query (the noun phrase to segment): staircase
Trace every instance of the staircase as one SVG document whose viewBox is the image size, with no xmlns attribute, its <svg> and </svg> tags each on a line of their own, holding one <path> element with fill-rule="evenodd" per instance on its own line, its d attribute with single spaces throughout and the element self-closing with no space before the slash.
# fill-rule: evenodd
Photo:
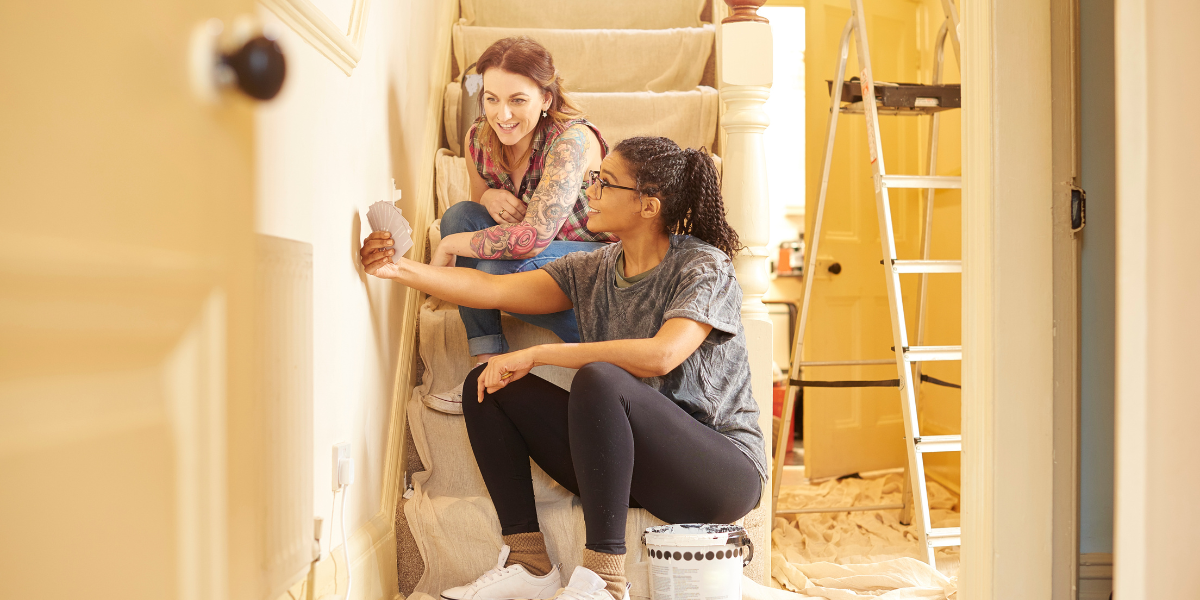
<svg viewBox="0 0 1200 600">
<path fill-rule="evenodd" d="M 756 394 L 765 410 L 764 432 L 770 432 L 770 330 L 760 298 L 765 286 L 766 203 L 761 138 L 765 122 L 760 107 L 770 80 L 749 82 L 744 69 L 718 92 L 719 58 L 731 64 L 749 48 L 761 63 L 761 24 L 754 21 L 753 6 L 735 9 L 736 27 L 730 29 L 730 9 L 719 0 L 648 1 L 644 0 L 460 0 L 461 18 L 452 29 L 452 80 L 446 84 L 443 106 L 444 147 L 436 151 L 435 185 L 438 216 L 456 202 L 470 201 L 468 174 L 473 167 L 463 154 L 461 75 L 493 41 L 512 35 L 528 35 L 543 44 L 553 54 L 557 68 L 589 120 L 599 127 L 611 149 L 624 139 L 642 134 L 670 137 L 682 147 L 704 147 L 725 155 L 725 195 L 730 220 L 752 252 L 735 260 L 746 301 L 743 310 Z M 460 384 L 471 367 L 465 333 L 455 305 L 430 296 L 419 309 L 419 382 L 407 406 L 406 455 L 411 489 L 397 507 L 396 530 L 399 589 L 404 595 L 436 595 L 440 590 L 467 582 L 492 567 L 501 542 L 495 514 L 471 452 L 461 416 L 432 411 L 423 400 Z M 568 574 L 579 562 L 584 539 L 582 513 L 578 500 L 534 466 L 534 480 L 540 518 L 551 554 Z M 639 540 L 643 528 L 662 523 L 642 509 L 631 509 L 628 522 L 626 571 L 633 586 L 631 597 L 649 598 L 647 563 Z M 769 486 L 761 504 L 743 520 L 759 550 L 745 575 L 764 584 L 769 577 Z M 504 331 L 513 349 L 559 341 L 552 333 L 504 315 Z M 574 371 L 541 366 L 533 372 L 567 388 Z M 429 229 L 430 248 L 441 240 L 437 220 Z M 718 28 L 734 45 L 721 56 Z M 763 0 L 727 0 L 730 5 L 761 5 Z M 766 73 L 770 71 L 769 30 L 766 39 Z M 727 113 L 721 122 L 722 99 Z"/>
</svg>

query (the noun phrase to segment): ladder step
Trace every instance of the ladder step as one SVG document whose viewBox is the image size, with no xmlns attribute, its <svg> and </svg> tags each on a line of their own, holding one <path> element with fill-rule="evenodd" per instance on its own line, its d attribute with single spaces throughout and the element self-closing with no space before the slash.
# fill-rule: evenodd
<svg viewBox="0 0 1200 600">
<path fill-rule="evenodd" d="M 893 263 L 893 271 L 897 273 L 961 273 L 962 269 L 962 264 L 961 260 L 895 260 Z"/>
<path fill-rule="evenodd" d="M 913 362 L 944 361 L 958 361 L 962 359 L 962 353 L 961 346 L 921 346 L 919 347 L 909 347 L 905 352 L 905 357 L 908 361 Z"/>
<path fill-rule="evenodd" d="M 819 367 L 850 366 L 881 365 L 895 364 L 895 359 L 868 359 L 864 360 L 821 361 L 803 361 L 798 364 L 802 367 Z"/>
<path fill-rule="evenodd" d="M 961 527 L 953 527 L 949 528 L 932 528 L 927 535 L 926 539 L 929 546 L 934 547 L 961 546 Z"/>
<path fill-rule="evenodd" d="M 938 436 L 922 436 L 918 438 L 915 444 L 917 451 L 922 453 L 945 452 L 960 452 L 962 443 L 961 440 L 961 435 L 940 435 Z"/>
<path fill-rule="evenodd" d="M 883 186 L 890 188 L 909 188 L 926 189 L 930 188 L 943 189 L 962 189 L 962 178 L 958 176 L 933 176 L 911 175 L 882 175 Z"/>
</svg>

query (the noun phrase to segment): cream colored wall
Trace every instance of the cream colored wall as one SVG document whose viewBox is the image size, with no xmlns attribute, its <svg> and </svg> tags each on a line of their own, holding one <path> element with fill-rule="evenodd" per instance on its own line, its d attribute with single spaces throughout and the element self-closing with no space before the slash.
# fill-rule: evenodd
<svg viewBox="0 0 1200 600">
<path fill-rule="evenodd" d="M 1196 570 L 1195 548 L 1200 529 L 1194 500 L 1200 492 L 1200 437 L 1194 433 L 1200 414 L 1196 384 L 1196 341 L 1200 336 L 1200 317 L 1195 304 L 1200 295 L 1200 237 L 1196 233 L 1200 207 L 1195 201 L 1195 169 L 1200 156 L 1200 115 L 1180 101 L 1200 94 L 1200 80 L 1182 75 L 1200 72 L 1200 4 L 1154 0 L 1119 0 L 1115 3 L 1117 168 L 1116 486 L 1114 542 L 1114 596 L 1126 600 L 1194 597 L 1200 586 L 1200 570 Z M 1165 93 L 1156 87 L 1165 80 L 1174 82 Z"/>
<path fill-rule="evenodd" d="M 331 489 L 331 445 L 350 441 L 357 466 L 346 520 L 351 535 L 379 515 L 389 516 L 394 507 L 383 505 L 398 355 L 404 330 L 405 287 L 364 276 L 357 263 L 358 243 L 369 230 L 362 216 L 371 203 L 389 198 L 392 177 L 405 196 L 400 206 L 410 219 L 415 213 L 426 159 L 423 147 L 431 79 L 440 55 L 433 23 L 441 2 L 409 1 L 371 3 L 361 62 L 349 77 L 268 12 L 259 11 L 278 32 L 289 57 L 287 85 L 280 97 L 257 112 L 258 201 L 256 222 L 259 232 L 312 243 L 314 270 L 314 513 L 325 518 L 324 551 L 342 544 Z"/>
</svg>

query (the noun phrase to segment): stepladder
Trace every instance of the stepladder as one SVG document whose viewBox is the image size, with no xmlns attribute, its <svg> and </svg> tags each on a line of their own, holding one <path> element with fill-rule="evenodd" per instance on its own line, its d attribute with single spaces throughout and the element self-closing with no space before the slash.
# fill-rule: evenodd
<svg viewBox="0 0 1200 600">
<path fill-rule="evenodd" d="M 901 510 L 901 523 L 913 525 L 920 557 L 934 567 L 937 547 L 961 545 L 959 527 L 931 527 L 925 456 L 934 453 L 961 451 L 961 435 L 923 435 L 918 416 L 918 392 L 921 385 L 960 387 L 922 372 L 922 364 L 933 361 L 961 361 L 962 347 L 924 345 L 929 315 L 927 308 L 930 275 L 961 272 L 961 260 L 931 259 L 935 190 L 962 188 L 961 177 L 936 174 L 940 112 L 961 107 L 961 88 L 941 83 L 947 41 L 958 55 L 958 14 L 952 0 L 942 0 L 945 16 L 935 42 L 936 63 L 930 83 L 918 84 L 876 81 L 872 70 L 863 0 L 851 0 L 851 15 L 842 32 L 836 77 L 830 82 L 831 101 L 820 188 L 812 230 L 807 235 L 804 291 L 794 341 L 781 423 L 790 423 L 801 388 L 896 387 L 903 420 L 906 473 L 902 504 L 865 507 L 807 508 L 780 509 L 778 501 L 787 439 L 782 433 L 776 441 L 773 487 L 773 507 L 775 515 L 856 510 Z M 885 279 L 894 358 L 882 360 L 805 360 L 804 342 L 821 238 L 821 229 L 827 201 L 839 115 L 863 115 L 881 246 L 880 276 Z M 929 117 L 926 174 L 890 174 L 885 167 L 879 124 L 881 118 Z M 923 190 L 925 206 L 919 257 L 898 257 L 889 190 L 900 188 Z M 814 378 L 823 367 L 894 364 L 898 373 L 895 379 L 826 381 Z M 919 279 L 916 311 L 915 339 L 910 343 L 900 276 L 915 276 Z M 855 43 L 859 69 L 855 77 L 846 80 L 851 40 Z"/>
</svg>

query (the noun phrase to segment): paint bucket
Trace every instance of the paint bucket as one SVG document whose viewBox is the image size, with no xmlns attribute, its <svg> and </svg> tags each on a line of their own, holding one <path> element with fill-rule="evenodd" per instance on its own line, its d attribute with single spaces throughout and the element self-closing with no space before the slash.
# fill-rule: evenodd
<svg viewBox="0 0 1200 600">
<path fill-rule="evenodd" d="M 735 525 L 715 524 L 678 524 L 647 528 L 641 539 L 649 554 L 651 600 L 741 600 L 742 569 L 753 559 L 753 545 L 744 528 Z"/>
</svg>

